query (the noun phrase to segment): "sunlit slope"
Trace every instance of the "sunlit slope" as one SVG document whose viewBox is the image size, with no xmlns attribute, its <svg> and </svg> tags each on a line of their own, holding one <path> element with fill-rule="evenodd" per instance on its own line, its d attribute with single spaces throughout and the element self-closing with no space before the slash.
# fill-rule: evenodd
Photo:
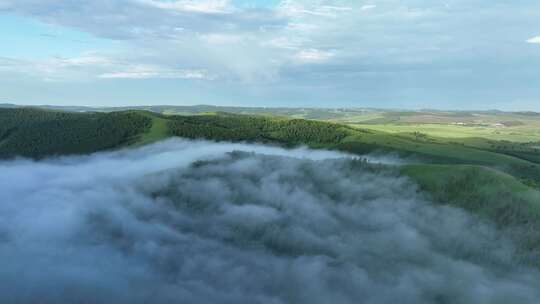
<svg viewBox="0 0 540 304">
<path fill-rule="evenodd" d="M 396 134 L 401 133 L 409 133 L 420 132 L 435 137 L 451 139 L 481 138 L 504 141 L 512 141 L 520 143 L 526 143 L 530 141 L 540 140 L 540 119 L 537 121 L 526 120 L 513 122 L 517 125 L 511 125 L 507 126 L 502 124 L 496 123 L 480 125 L 459 125 L 456 123 L 416 123 L 371 124 L 359 123 L 350 125 L 359 128 L 367 128 Z"/>
<path fill-rule="evenodd" d="M 432 194 L 436 201 L 443 203 L 451 204 L 490 218 L 501 224 L 524 224 L 533 219 L 540 222 L 540 192 L 520 182 L 510 175 L 486 167 L 466 165 L 430 165 L 420 164 L 403 166 L 400 171 L 418 182 L 420 188 Z"/>
<path fill-rule="evenodd" d="M 279 118 L 262 116 L 252 116 L 220 113 L 191 116 L 163 116 L 157 119 L 167 119 L 170 135 L 192 138 L 202 138 L 220 140 L 235 140 L 273 142 L 287 144 L 304 144 L 329 148 L 336 148 L 355 153 L 366 153 L 378 150 L 394 151 L 430 157 L 441 162 L 462 163 L 474 163 L 488 165 L 502 164 L 507 165 L 530 165 L 531 162 L 521 158 L 489 150 L 463 144 L 458 142 L 442 140 L 424 136 L 396 134 L 366 129 L 357 129 L 338 124 L 298 119 Z"/>
<path fill-rule="evenodd" d="M 55 155 L 90 153 L 103 150 L 133 145 L 142 145 L 174 136 L 218 140 L 272 143 L 286 146 L 305 145 L 315 148 L 337 149 L 357 154 L 376 152 L 393 152 L 419 163 L 460 164 L 472 164 L 488 166 L 508 172 L 515 176 L 540 182 L 540 169 L 537 163 L 539 156 L 534 150 L 524 151 L 516 149 L 504 148 L 508 143 L 477 139 L 473 142 L 461 142 L 434 137 L 422 133 L 398 134 L 368 129 L 360 129 L 340 124 L 319 121 L 265 116 L 218 113 L 188 116 L 170 116 L 144 111 L 131 111 L 104 113 L 73 113 L 24 108 L 26 109 L 0 109 L 0 157 L 22 156 L 38 158 Z"/>
<path fill-rule="evenodd" d="M 144 145 L 156 142 L 170 137 L 170 134 L 168 124 L 169 120 L 165 118 L 160 115 L 148 112 L 142 111 L 138 111 L 137 113 L 149 119 L 151 123 L 149 128 L 145 129 L 138 137 L 136 142 L 132 144 L 136 146 L 140 145 Z"/>
<path fill-rule="evenodd" d="M 509 172 L 521 178 L 540 180 L 540 168 L 531 157 L 522 157 L 518 154 L 500 153 L 487 147 L 469 146 L 459 142 L 442 140 L 419 134 L 394 134 L 366 129 L 358 129 L 338 124 L 297 119 L 275 118 L 259 116 L 250 116 L 230 114 L 217 114 L 213 115 L 181 116 L 170 116 L 169 130 L 172 135 L 191 138 L 202 138 L 220 140 L 236 140 L 278 143 L 288 145 L 304 144 L 314 148 L 323 148 L 336 149 L 358 154 L 362 154 L 374 152 L 394 152 L 418 162 L 424 162 L 446 164 L 474 164 L 495 167 Z"/>
<path fill-rule="evenodd" d="M 393 134 L 381 131 L 366 129 L 354 130 L 341 144 L 341 147 L 346 150 L 365 149 L 370 146 L 372 150 L 381 150 L 403 152 L 407 154 L 414 154 L 427 157 L 437 162 L 460 163 L 482 164 L 489 165 L 496 164 L 519 165 L 525 165 L 530 163 L 529 161 L 516 157 L 492 151 L 471 146 L 467 146 L 462 143 L 451 141 L 445 141 L 425 136 L 416 136 L 413 134 Z"/>
<path fill-rule="evenodd" d="M 133 111 L 102 113 L 74 113 L 47 111 L 35 109 L 0 109 L 0 156 L 6 157 L 17 155 L 32 157 L 41 157 L 58 154 L 86 153 L 129 145 L 139 145 L 157 141 L 172 136 L 218 140 L 261 142 L 266 142 L 284 145 L 306 145 L 317 148 L 339 149 L 358 154 L 380 151 L 386 152 L 390 151 L 417 158 L 420 162 L 467 164 L 474 164 L 512 168 L 535 168 L 538 155 L 534 151 L 522 152 L 515 150 L 500 153 L 491 146 L 502 147 L 505 143 L 492 142 L 488 144 L 479 139 L 476 144 L 469 144 L 432 137 L 421 133 L 405 134 L 394 134 L 376 130 L 354 128 L 344 125 L 319 121 L 262 116 L 219 113 L 188 116 L 169 116 L 143 111 Z"/>
</svg>

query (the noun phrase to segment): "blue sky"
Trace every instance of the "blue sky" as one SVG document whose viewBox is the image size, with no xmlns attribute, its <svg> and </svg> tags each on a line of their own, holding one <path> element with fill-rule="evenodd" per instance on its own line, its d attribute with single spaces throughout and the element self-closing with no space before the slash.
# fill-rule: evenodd
<svg viewBox="0 0 540 304">
<path fill-rule="evenodd" d="M 24 104 L 94 105 L 110 106 L 144 104 L 203 104 L 261 106 L 366 107 L 471 109 L 540 110 L 540 1 L 532 0 L 309 0 L 168 0 L 0 0 L 0 101 Z"/>
</svg>

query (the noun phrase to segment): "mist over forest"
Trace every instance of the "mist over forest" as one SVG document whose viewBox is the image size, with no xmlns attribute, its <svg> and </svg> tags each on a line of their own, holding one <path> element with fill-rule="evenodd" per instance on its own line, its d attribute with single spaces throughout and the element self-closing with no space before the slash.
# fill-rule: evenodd
<svg viewBox="0 0 540 304">
<path fill-rule="evenodd" d="M 0 0 L 0 304 L 540 304 L 540 1 L 469 0 Z"/>
<path fill-rule="evenodd" d="M 489 221 L 456 208 L 435 204 L 409 179 L 378 163 L 399 162 L 395 157 L 373 157 L 368 161 L 339 152 L 299 148 L 291 150 L 271 146 L 174 139 L 142 147 L 89 155 L 48 158 L 42 160 L 14 159 L 0 162 L 0 282 L 0 301 L 6 303 L 359 303 L 533 303 L 540 298 L 540 273 L 535 267 L 526 267 L 518 262 L 515 242 Z"/>
</svg>

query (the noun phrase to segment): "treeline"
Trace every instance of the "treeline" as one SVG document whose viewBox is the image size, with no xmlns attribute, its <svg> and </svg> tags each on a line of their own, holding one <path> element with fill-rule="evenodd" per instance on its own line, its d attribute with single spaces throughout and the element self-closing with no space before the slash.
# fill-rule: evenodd
<svg viewBox="0 0 540 304">
<path fill-rule="evenodd" d="M 123 146 L 137 140 L 137 136 L 144 132 L 148 131 L 152 124 L 152 119 L 136 112 L 92 113 L 75 113 L 48 111 L 36 109 L 25 108 L 23 109 L 0 109 L 0 158 L 9 158 L 17 156 L 36 158 L 55 155 L 78 154 L 84 154 Z"/>
<path fill-rule="evenodd" d="M 56 155 L 84 154 L 121 147 L 137 142 L 142 134 L 150 131 L 155 117 L 167 121 L 166 133 L 162 137 L 175 136 L 196 139 L 204 139 L 230 141 L 271 142 L 289 146 L 301 144 L 335 147 L 353 131 L 347 127 L 330 123 L 297 119 L 283 119 L 260 116 L 220 113 L 213 115 L 181 116 L 168 116 L 138 111 L 133 111 L 102 113 L 76 113 L 27 108 L 18 108 L 14 109 L 0 109 L 0 158 L 10 158 L 18 156 L 37 158 Z"/>
<path fill-rule="evenodd" d="M 303 143 L 306 144 L 325 144 L 327 145 L 340 143 L 349 133 L 347 127 L 329 123 L 296 119 L 289 120 L 272 118 L 260 116 L 251 116 L 228 114 L 220 114 L 216 115 L 186 116 L 179 116 L 171 117 L 168 127 L 171 135 L 195 139 L 200 138 L 216 140 L 243 141 L 276 142 L 290 145 Z"/>
<path fill-rule="evenodd" d="M 500 141 L 492 142 L 489 148 L 489 150 L 499 153 L 508 155 L 523 159 L 535 163 L 540 164 L 540 150 L 538 147 L 540 143 L 536 142 L 520 143 L 516 143 L 509 141 L 504 140 Z"/>
</svg>

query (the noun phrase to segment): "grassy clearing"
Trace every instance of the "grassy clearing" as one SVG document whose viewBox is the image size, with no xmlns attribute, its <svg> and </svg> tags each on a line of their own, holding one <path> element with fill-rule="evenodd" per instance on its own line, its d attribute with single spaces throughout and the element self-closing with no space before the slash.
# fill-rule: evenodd
<svg viewBox="0 0 540 304">
<path fill-rule="evenodd" d="M 139 139 L 133 146 L 139 146 L 156 142 L 164 139 L 169 137 L 168 120 L 164 118 L 154 115 L 147 113 L 145 115 L 152 119 L 152 125 L 148 132 L 141 135 Z"/>
<path fill-rule="evenodd" d="M 530 165 L 530 162 L 516 157 L 466 146 L 461 143 L 451 142 L 425 136 L 417 137 L 411 134 L 394 134 L 367 129 L 358 131 L 344 140 L 344 146 L 357 144 L 366 144 L 376 149 L 403 152 L 410 154 L 416 154 L 444 162 L 490 165 Z"/>
<path fill-rule="evenodd" d="M 480 138 L 494 140 L 502 140 L 520 143 L 540 141 L 540 123 L 530 123 L 524 126 L 506 127 L 482 126 L 468 126 L 441 124 L 351 124 L 351 127 L 375 130 L 395 134 L 408 134 L 418 132 L 434 137 L 443 138 L 450 140 L 455 139 Z"/>
</svg>

